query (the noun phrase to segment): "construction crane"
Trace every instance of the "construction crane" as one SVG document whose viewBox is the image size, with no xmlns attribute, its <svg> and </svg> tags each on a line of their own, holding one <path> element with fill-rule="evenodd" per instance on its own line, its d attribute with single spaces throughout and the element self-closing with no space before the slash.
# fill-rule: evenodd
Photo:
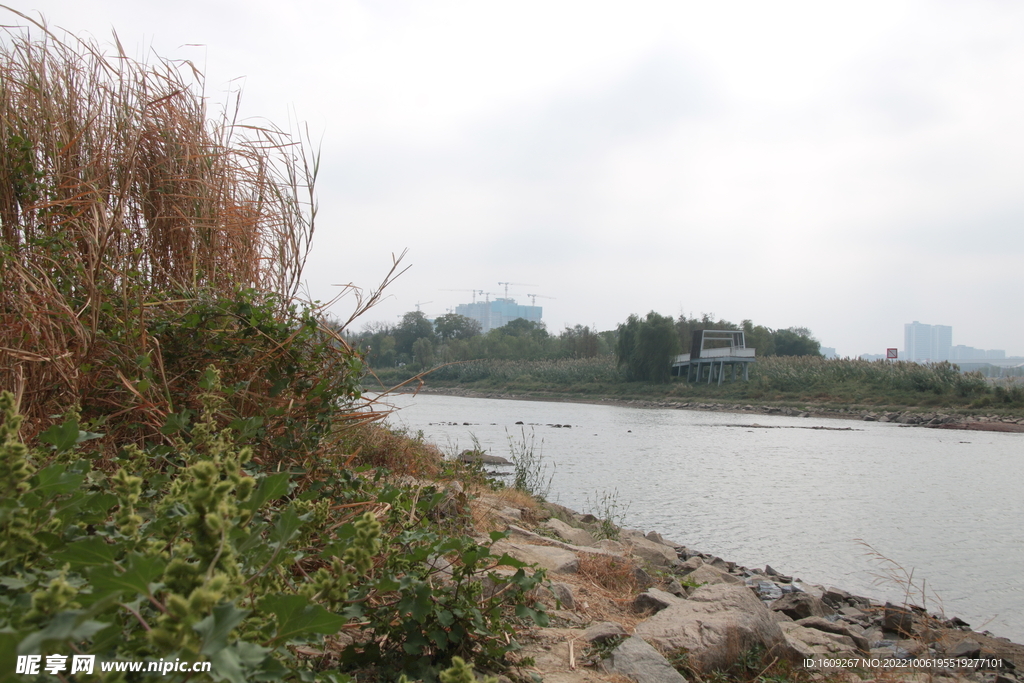
<svg viewBox="0 0 1024 683">
<path fill-rule="evenodd" d="M 499 286 L 504 285 L 505 289 L 505 298 L 508 299 L 508 289 L 510 285 L 519 286 L 528 286 L 533 287 L 537 285 L 522 283 L 502 282 L 498 282 Z"/>
<path fill-rule="evenodd" d="M 472 292 L 472 303 L 476 304 L 475 303 L 475 299 L 477 294 L 484 294 L 483 290 L 479 290 L 471 289 L 468 290 L 464 289 L 442 289 L 438 291 L 461 292 Z"/>
<path fill-rule="evenodd" d="M 526 295 L 532 299 L 532 305 L 536 307 L 536 298 L 549 299 L 555 299 L 555 297 L 533 294 L 528 294 Z"/>
<path fill-rule="evenodd" d="M 417 302 L 415 305 L 418 313 L 420 310 L 420 306 L 423 305 L 433 303 L 432 301 L 429 301 L 425 302 Z"/>
</svg>

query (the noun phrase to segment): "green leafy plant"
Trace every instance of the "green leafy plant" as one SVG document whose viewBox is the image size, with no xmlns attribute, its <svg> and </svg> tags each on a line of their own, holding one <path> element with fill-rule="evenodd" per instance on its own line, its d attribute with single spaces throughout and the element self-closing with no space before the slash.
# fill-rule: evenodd
<svg viewBox="0 0 1024 683">
<path fill-rule="evenodd" d="M 524 595 L 543 579 L 543 572 L 531 574 L 513 557 L 497 557 L 467 536 L 443 534 L 427 520 L 445 495 L 430 488 L 425 496 L 389 483 L 381 471 L 370 477 L 346 470 L 318 488 L 300 492 L 289 473 L 260 474 L 234 429 L 218 429 L 216 417 L 225 402 L 215 370 L 204 374 L 201 411 L 188 430 L 170 430 L 174 447 L 125 448 L 115 472 L 96 471 L 85 459 L 57 462 L 86 441 L 71 419 L 50 435 L 51 447 L 29 449 L 18 438 L 19 421 L 10 392 L 0 396 L 0 465 L 3 493 L 0 512 L 0 655 L 81 652 L 107 659 L 211 661 L 214 677 L 238 683 L 247 680 L 339 680 L 330 660 L 350 669 L 373 669 L 431 680 L 456 656 L 499 666 L 514 647 L 512 618 L 545 623 L 543 609 L 526 601 Z M 354 630 L 364 635 L 326 660 L 302 657 L 296 647 L 330 649 L 330 639 Z"/>
<path fill-rule="evenodd" d="M 535 435 L 532 429 L 529 438 L 525 434 L 525 429 L 521 429 L 520 439 L 516 439 L 506 430 L 506 436 L 514 469 L 513 480 L 513 487 L 540 499 L 544 499 L 549 493 L 554 474 L 554 466 L 549 476 L 547 470 L 547 465 L 544 461 L 542 450 L 535 447 Z"/>
<path fill-rule="evenodd" d="M 584 507 L 585 511 L 598 519 L 597 526 L 592 532 L 599 538 L 615 540 L 619 538 L 621 528 L 625 523 L 630 505 L 628 502 L 624 504 L 619 501 L 617 489 L 610 491 L 603 491 L 593 499 L 587 493 Z"/>
</svg>

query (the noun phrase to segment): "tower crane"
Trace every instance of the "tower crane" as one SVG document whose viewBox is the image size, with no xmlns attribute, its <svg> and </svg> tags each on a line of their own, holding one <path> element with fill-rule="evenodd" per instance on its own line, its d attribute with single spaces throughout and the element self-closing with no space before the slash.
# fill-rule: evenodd
<svg viewBox="0 0 1024 683">
<path fill-rule="evenodd" d="M 521 286 L 528 286 L 533 287 L 537 285 L 523 283 L 503 282 L 498 282 L 499 286 L 504 285 L 505 291 L 505 298 L 508 299 L 508 289 L 510 285 Z"/>
<path fill-rule="evenodd" d="M 472 292 L 472 303 L 476 304 L 475 303 L 475 299 L 478 294 L 484 294 L 483 290 L 469 289 L 442 289 L 438 291 L 461 292 Z"/>
<path fill-rule="evenodd" d="M 425 302 L 417 302 L 415 305 L 418 313 L 420 310 L 420 306 L 426 304 L 433 303 L 432 301 L 429 301 Z"/>
<path fill-rule="evenodd" d="M 547 296 L 535 294 L 528 294 L 526 295 L 532 299 L 532 306 L 536 306 L 536 298 L 549 299 L 557 299 L 554 297 Z"/>
</svg>

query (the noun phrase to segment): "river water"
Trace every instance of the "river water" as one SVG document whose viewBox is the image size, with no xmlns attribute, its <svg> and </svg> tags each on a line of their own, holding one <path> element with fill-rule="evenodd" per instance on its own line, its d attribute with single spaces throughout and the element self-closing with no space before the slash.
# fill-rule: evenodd
<svg viewBox="0 0 1024 683">
<path fill-rule="evenodd" d="M 1024 643 L 1024 434 L 927 429 L 858 421 L 532 401 L 401 395 L 389 399 L 398 409 L 389 419 L 390 425 L 419 432 L 450 454 L 473 447 L 474 439 L 491 454 L 510 457 L 509 439 L 533 444 L 551 476 L 548 499 L 580 511 L 600 512 L 601 500 L 614 500 L 625 512 L 625 526 L 660 532 L 668 540 L 751 567 L 769 565 L 786 575 L 880 599 L 904 600 L 904 588 L 884 576 L 889 565 L 872 554 L 871 548 L 902 567 L 915 583 L 910 602 L 968 621 L 973 628 Z"/>
</svg>

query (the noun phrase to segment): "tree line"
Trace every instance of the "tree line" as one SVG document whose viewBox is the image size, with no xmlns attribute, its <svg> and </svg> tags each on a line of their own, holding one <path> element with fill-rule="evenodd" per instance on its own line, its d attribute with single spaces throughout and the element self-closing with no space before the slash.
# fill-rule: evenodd
<svg viewBox="0 0 1024 683">
<path fill-rule="evenodd" d="M 709 314 L 688 318 L 684 315 L 674 318 L 651 311 L 643 317 L 632 315 L 615 329 L 599 332 L 586 326 L 567 327 L 559 334 L 551 334 L 543 323 L 518 319 L 484 334 L 478 321 L 455 313 L 443 314 L 432 321 L 421 311 L 409 311 L 397 324 L 373 323 L 347 340 L 361 350 L 370 366 L 379 369 L 398 367 L 425 369 L 449 362 L 484 359 L 532 361 L 598 357 L 614 355 L 628 380 L 663 382 L 669 380 L 671 357 L 681 353 L 689 353 L 694 332 L 701 330 L 743 330 L 748 347 L 756 348 L 758 356 L 819 356 L 820 344 L 806 328 L 794 327 L 777 330 L 745 320 L 736 324 Z"/>
</svg>

